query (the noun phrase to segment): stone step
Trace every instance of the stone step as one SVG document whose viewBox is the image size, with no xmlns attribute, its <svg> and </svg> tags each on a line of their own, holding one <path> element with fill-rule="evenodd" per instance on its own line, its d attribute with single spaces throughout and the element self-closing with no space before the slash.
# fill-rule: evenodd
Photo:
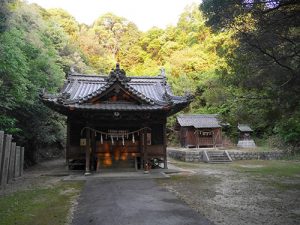
<svg viewBox="0 0 300 225">
<path fill-rule="evenodd" d="M 221 155 L 221 156 L 226 154 L 222 153 L 208 153 L 208 155 Z"/>
<path fill-rule="evenodd" d="M 224 158 L 217 157 L 219 158 L 209 158 L 211 162 L 212 161 L 225 160 L 230 160 L 226 157 L 222 157 Z"/>
<path fill-rule="evenodd" d="M 231 160 L 226 153 L 227 152 L 219 152 L 210 151 L 206 152 L 206 154 L 208 158 L 207 162 L 210 163 L 227 163 L 231 162 Z"/>
<path fill-rule="evenodd" d="M 220 154 L 216 155 L 208 154 L 209 157 L 225 157 L 223 156 L 227 157 L 228 156 L 221 154 L 223 155 Z"/>
<path fill-rule="evenodd" d="M 222 158 L 210 158 L 210 161 L 223 161 L 223 160 L 227 161 L 230 160 L 226 157 Z"/>
<path fill-rule="evenodd" d="M 215 158 L 220 157 L 221 158 L 226 157 L 227 159 L 227 156 L 225 155 L 207 155 L 211 158 Z"/>
</svg>

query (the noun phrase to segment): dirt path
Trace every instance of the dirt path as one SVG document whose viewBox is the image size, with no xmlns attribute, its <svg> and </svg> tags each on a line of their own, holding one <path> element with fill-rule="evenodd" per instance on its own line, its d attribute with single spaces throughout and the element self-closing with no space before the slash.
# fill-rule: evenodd
<svg viewBox="0 0 300 225">
<path fill-rule="evenodd" d="M 201 213 L 216 224 L 229 225 L 262 225 L 260 224 L 269 225 L 295 225 L 300 223 L 300 191 L 298 187 L 300 187 L 300 178 L 281 178 L 269 176 L 259 176 L 234 170 L 232 166 L 209 164 L 197 164 L 188 166 L 185 164 L 178 165 L 191 171 L 190 175 L 180 176 L 173 176 L 172 179 L 161 182 L 167 189 L 175 193 L 193 208 Z M 284 186 L 284 184 L 292 184 L 292 186 Z"/>
<path fill-rule="evenodd" d="M 61 181 L 62 177 L 69 174 L 65 167 L 64 159 L 55 159 L 57 160 L 46 161 L 38 164 L 24 171 L 23 177 L 19 178 L 7 185 L 4 189 L 0 191 L 0 196 L 5 195 L 21 190 L 26 190 L 39 187 L 45 187 L 53 185 L 60 181 Z"/>
</svg>

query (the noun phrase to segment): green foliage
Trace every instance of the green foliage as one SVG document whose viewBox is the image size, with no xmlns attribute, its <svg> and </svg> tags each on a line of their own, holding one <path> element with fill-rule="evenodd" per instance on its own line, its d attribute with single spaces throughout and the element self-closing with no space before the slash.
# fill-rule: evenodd
<svg viewBox="0 0 300 225">
<path fill-rule="evenodd" d="M 274 129 L 274 131 L 280 135 L 286 143 L 294 144 L 292 145 L 299 148 L 299 143 L 300 129 L 300 114 L 298 110 L 295 114 L 288 116 L 283 116 L 281 120 L 277 124 Z"/>
<path fill-rule="evenodd" d="M 231 52 L 225 52 L 226 63 L 231 67 L 220 70 L 221 77 L 220 82 L 227 89 L 231 90 L 232 96 L 228 96 L 227 100 L 228 110 L 224 117 L 230 120 L 235 124 L 238 122 L 250 122 L 258 136 L 278 134 L 287 143 L 299 148 L 300 144 L 299 121 L 300 116 L 299 111 L 300 96 L 299 45 L 299 4 L 293 0 L 271 1 L 205 0 L 200 7 L 208 18 L 207 23 L 217 32 L 226 30 L 230 30 L 233 34 L 232 38 L 239 44 Z M 219 51 L 219 55 L 225 54 Z"/>
<path fill-rule="evenodd" d="M 76 21 L 74 17 L 64 10 L 62 9 L 51 9 L 47 10 L 48 15 L 44 15 L 44 17 L 48 17 L 50 18 L 60 25 L 61 28 L 63 28 L 64 32 L 73 39 L 77 39 L 79 30 L 79 25 L 77 21 Z"/>
<path fill-rule="evenodd" d="M 31 7 L 25 4 L 21 4 L 12 11 L 6 21 L 7 25 L 6 30 L 0 34 L 0 115 L 0 129 L 12 134 L 17 138 L 18 143 L 26 147 L 26 159 L 30 159 L 34 162 L 34 156 L 37 150 L 47 145 L 63 144 L 62 135 L 63 128 L 60 123 L 63 123 L 63 120 L 54 116 L 55 114 L 40 103 L 38 96 L 39 91 L 45 88 L 50 91 L 56 92 L 58 87 L 61 86 L 64 75 L 60 62 L 60 56 L 58 50 L 59 42 L 53 42 L 53 37 L 49 36 L 47 23 L 42 18 L 35 7 Z"/>
</svg>

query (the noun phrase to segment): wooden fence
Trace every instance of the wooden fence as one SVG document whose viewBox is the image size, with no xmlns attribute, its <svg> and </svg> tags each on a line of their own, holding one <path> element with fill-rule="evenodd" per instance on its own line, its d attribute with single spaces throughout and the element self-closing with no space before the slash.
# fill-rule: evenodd
<svg viewBox="0 0 300 225">
<path fill-rule="evenodd" d="M 6 134 L 2 131 L 0 131 L 0 186 L 1 188 L 5 187 L 7 183 L 8 183 L 14 179 L 22 176 L 23 174 L 24 158 L 24 147 L 17 146 L 16 142 L 12 142 L 12 135 Z"/>
</svg>

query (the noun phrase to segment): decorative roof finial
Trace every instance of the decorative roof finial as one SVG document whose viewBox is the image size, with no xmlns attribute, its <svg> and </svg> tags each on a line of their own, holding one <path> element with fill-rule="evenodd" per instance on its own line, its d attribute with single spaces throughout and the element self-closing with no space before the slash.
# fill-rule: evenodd
<svg viewBox="0 0 300 225">
<path fill-rule="evenodd" d="M 118 63 L 116 63 L 116 68 L 111 70 L 111 71 L 107 79 L 108 82 L 113 82 L 117 80 L 124 82 L 126 82 L 130 81 L 130 78 L 126 77 L 126 72 L 122 69 L 120 69 L 120 64 Z"/>
<path fill-rule="evenodd" d="M 120 70 L 120 65 L 117 61 L 116 66 L 116 70 Z"/>
<path fill-rule="evenodd" d="M 167 79 L 165 71 L 166 70 L 162 67 L 160 70 L 161 72 L 159 76 L 163 77 L 162 78 L 162 84 L 166 86 L 167 84 Z"/>
<path fill-rule="evenodd" d="M 160 69 L 161 73 L 160 75 L 164 77 L 166 77 L 165 70 L 165 68 L 163 67 Z"/>
<path fill-rule="evenodd" d="M 76 70 L 75 69 L 75 65 L 73 64 L 70 66 L 69 73 L 69 74 L 73 75 L 71 74 L 77 74 Z"/>
</svg>

